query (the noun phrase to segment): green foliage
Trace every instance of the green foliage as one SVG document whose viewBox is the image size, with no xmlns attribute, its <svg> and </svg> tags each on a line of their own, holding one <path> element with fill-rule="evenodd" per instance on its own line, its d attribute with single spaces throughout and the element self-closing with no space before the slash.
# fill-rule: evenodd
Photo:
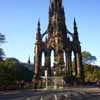
<svg viewBox="0 0 100 100">
<path fill-rule="evenodd" d="M 4 49 L 0 48 L 0 60 L 2 60 L 3 59 L 5 55 L 3 50 Z"/>
<path fill-rule="evenodd" d="M 9 62 L 5 61 L 6 62 L 2 62 L 0 65 L 0 84 L 7 85 L 13 83 L 11 84 L 15 83 L 16 78 L 15 75 L 16 77 L 15 72 L 16 64 L 13 64 L 13 62 Z"/>
<path fill-rule="evenodd" d="M 84 69 L 85 81 L 93 81 L 100 80 L 100 68 L 96 66 L 92 65 L 89 65 L 85 64 L 84 67 Z"/>
<path fill-rule="evenodd" d="M 83 51 L 82 54 L 82 59 L 84 64 L 89 64 L 93 63 L 98 59 L 96 57 L 91 54 L 91 53 L 87 51 Z"/>
<path fill-rule="evenodd" d="M 0 34 L 0 45 L 5 42 L 5 34 L 4 36 L 1 32 Z M 0 48 L 0 60 L 2 60 L 3 59 L 5 55 L 3 50 L 4 49 Z"/>
<path fill-rule="evenodd" d="M 5 34 L 4 36 L 1 32 L 0 35 L 0 43 L 4 43 L 5 41 Z"/>
<path fill-rule="evenodd" d="M 7 58 L 4 62 L 0 63 L 0 86 L 3 85 L 7 85 L 11 84 L 16 83 L 17 80 L 32 80 L 33 72 L 28 70 L 24 65 L 25 64 L 21 64 L 17 59 L 13 58 Z"/>
<path fill-rule="evenodd" d="M 32 80 L 33 72 L 28 70 L 26 67 L 25 68 L 23 64 L 19 64 L 16 69 L 16 80 L 20 80 L 18 81 L 23 80 L 29 81 L 27 80 Z"/>
<path fill-rule="evenodd" d="M 7 63 L 19 64 L 20 63 L 19 60 L 18 60 L 15 58 L 7 58 L 5 61 L 5 63 L 9 64 Z"/>
</svg>

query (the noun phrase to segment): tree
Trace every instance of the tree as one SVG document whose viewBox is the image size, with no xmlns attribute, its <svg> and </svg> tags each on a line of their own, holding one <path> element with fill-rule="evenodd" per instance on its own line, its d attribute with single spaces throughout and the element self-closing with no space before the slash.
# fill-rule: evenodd
<svg viewBox="0 0 100 100">
<path fill-rule="evenodd" d="M 91 54 L 91 53 L 87 51 L 83 51 L 82 54 L 82 60 L 83 64 L 90 64 L 94 63 L 97 59 L 96 57 Z"/>
<path fill-rule="evenodd" d="M 88 82 L 93 82 L 99 80 L 100 80 L 100 67 L 98 66 L 92 65 L 84 64 L 84 69 L 85 81 Z"/>
<path fill-rule="evenodd" d="M 8 62 L 6 63 L 11 62 L 15 64 L 19 64 L 20 63 L 18 59 L 14 58 L 7 58 L 5 61 L 5 63 Z"/>
<path fill-rule="evenodd" d="M 29 81 L 27 80 L 32 80 L 33 72 L 28 70 L 28 68 L 26 68 L 24 64 L 19 64 L 16 68 L 16 80 L 21 81 L 19 80 L 24 80 Z"/>
<path fill-rule="evenodd" d="M 2 60 L 3 59 L 5 55 L 3 50 L 4 49 L 0 48 L 0 60 Z"/>
<path fill-rule="evenodd" d="M 0 73 L 1 73 L 0 77 L 1 75 L 0 80 L 0 85 L 2 86 L 3 85 L 8 86 L 6 85 L 14 84 L 16 81 L 16 63 L 13 63 L 15 62 L 11 59 L 13 58 L 9 59 L 11 58 L 8 58 L 0 64 Z"/>
<path fill-rule="evenodd" d="M 24 66 L 26 65 L 22 63 L 20 63 L 20 61 L 18 59 L 14 58 L 7 58 L 4 63 L 5 67 L 5 72 L 10 74 L 11 75 L 13 79 L 21 81 L 19 80 L 32 80 L 32 76 L 33 72 L 28 70 L 28 68 Z"/>
<path fill-rule="evenodd" d="M 16 81 L 20 81 L 24 80 L 27 81 L 31 81 L 32 80 L 33 72 L 34 71 L 29 71 L 27 67 L 25 67 L 25 64 L 21 63 L 20 62 L 20 61 L 15 58 L 7 58 L 6 60 L 0 63 L 0 86 L 6 86 L 6 87 L 10 85 L 16 84 Z"/>
<path fill-rule="evenodd" d="M 0 34 L 0 45 L 5 42 L 5 34 L 4 36 L 1 32 Z M 0 48 L 0 60 L 2 60 L 3 59 L 5 55 L 3 50 L 4 49 Z"/>
<path fill-rule="evenodd" d="M 5 41 L 5 34 L 4 36 L 1 32 L 0 35 L 0 43 L 4 43 Z"/>
</svg>

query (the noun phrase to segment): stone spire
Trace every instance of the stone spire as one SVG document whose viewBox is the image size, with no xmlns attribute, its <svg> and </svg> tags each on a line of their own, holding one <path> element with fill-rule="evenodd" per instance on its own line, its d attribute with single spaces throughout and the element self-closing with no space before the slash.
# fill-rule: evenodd
<svg viewBox="0 0 100 100">
<path fill-rule="evenodd" d="M 40 24 L 40 20 L 38 20 L 37 28 L 36 39 L 37 40 L 39 40 L 37 41 L 41 40 L 41 31 Z"/>
<path fill-rule="evenodd" d="M 57 0 L 50 0 L 50 5 L 52 9 L 57 9 Z"/>
<path fill-rule="evenodd" d="M 62 0 L 50 0 L 50 3 L 51 7 L 55 8 L 56 10 L 57 6 L 61 7 L 62 5 Z"/>
<path fill-rule="evenodd" d="M 74 19 L 74 40 L 80 41 L 79 40 L 77 28 L 77 26 L 75 18 Z"/>
<path fill-rule="evenodd" d="M 74 17 L 74 30 L 76 34 L 77 32 L 77 28 L 76 19 Z"/>
<path fill-rule="evenodd" d="M 55 16 L 53 15 L 64 13 L 64 10 L 62 4 L 62 0 L 50 0 L 49 12 L 51 16 Z"/>
<path fill-rule="evenodd" d="M 52 32 L 56 33 L 54 32 L 61 33 L 66 33 L 66 27 L 65 20 L 65 16 L 64 9 L 62 5 L 62 0 L 50 0 L 49 13 L 49 24 L 48 28 L 50 29 L 48 29 L 50 33 L 54 33 Z"/>
</svg>

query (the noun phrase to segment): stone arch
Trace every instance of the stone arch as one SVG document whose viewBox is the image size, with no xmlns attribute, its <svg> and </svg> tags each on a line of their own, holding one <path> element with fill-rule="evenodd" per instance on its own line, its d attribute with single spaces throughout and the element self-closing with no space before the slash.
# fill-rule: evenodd
<svg viewBox="0 0 100 100">
<path fill-rule="evenodd" d="M 73 37 L 69 34 L 67 34 L 67 37 L 71 40 L 69 41 L 73 41 Z"/>
<path fill-rule="evenodd" d="M 50 66 L 53 67 L 54 67 L 54 50 L 52 49 L 50 53 L 50 58 L 51 59 L 50 62 L 51 60 L 50 64 L 51 62 Z"/>
<path fill-rule="evenodd" d="M 50 50 L 50 67 L 54 67 L 54 61 L 55 53 L 55 49 L 51 47 Z"/>
<path fill-rule="evenodd" d="M 45 51 L 42 51 L 41 54 L 41 66 L 45 66 Z"/>
<path fill-rule="evenodd" d="M 75 49 L 73 49 L 74 55 L 74 74 L 75 72 L 74 76 L 77 77 L 77 60 L 76 53 Z"/>
<path fill-rule="evenodd" d="M 66 65 L 66 58 L 67 54 L 66 56 L 66 52 L 67 51 L 63 50 L 64 62 L 65 67 Z"/>
<path fill-rule="evenodd" d="M 42 41 L 45 42 L 46 42 L 46 40 L 48 36 L 48 34 L 46 34 L 42 37 Z"/>
<path fill-rule="evenodd" d="M 75 58 L 74 51 L 72 49 L 71 55 L 72 67 L 72 75 L 75 76 Z"/>
</svg>

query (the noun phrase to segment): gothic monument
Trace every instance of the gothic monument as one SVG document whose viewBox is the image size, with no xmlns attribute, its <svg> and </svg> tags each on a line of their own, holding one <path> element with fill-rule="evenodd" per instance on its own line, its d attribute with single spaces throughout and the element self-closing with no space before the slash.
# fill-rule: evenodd
<svg viewBox="0 0 100 100">
<path fill-rule="evenodd" d="M 41 66 L 42 52 L 46 53 L 45 54 L 45 70 L 47 70 L 47 72 L 48 76 L 52 76 L 54 75 L 53 73 L 55 72 L 55 75 L 58 76 L 62 75 L 62 73 L 65 73 L 65 76 L 68 77 L 74 77 L 78 79 L 83 80 L 83 70 L 82 63 L 81 48 L 79 39 L 78 35 L 77 26 L 75 19 L 74 18 L 73 32 L 70 32 L 67 28 L 67 26 L 65 22 L 65 18 L 64 7 L 62 5 L 62 0 L 50 0 L 49 12 L 49 16 L 48 25 L 47 29 L 45 33 L 41 34 L 40 23 L 40 21 L 38 21 L 37 31 L 36 36 L 36 40 L 34 54 L 34 67 L 35 79 L 39 79 L 41 75 Z M 50 62 L 51 51 L 53 50 L 54 52 L 54 65 L 52 69 L 51 67 Z M 44 43 L 43 38 L 47 33 L 47 36 L 45 41 Z M 74 55 L 74 59 L 72 62 L 72 51 Z M 66 64 L 64 61 L 64 54 L 65 52 Z M 74 65 L 72 68 L 72 64 L 74 61 Z M 71 37 L 72 39 L 69 38 Z"/>
</svg>

